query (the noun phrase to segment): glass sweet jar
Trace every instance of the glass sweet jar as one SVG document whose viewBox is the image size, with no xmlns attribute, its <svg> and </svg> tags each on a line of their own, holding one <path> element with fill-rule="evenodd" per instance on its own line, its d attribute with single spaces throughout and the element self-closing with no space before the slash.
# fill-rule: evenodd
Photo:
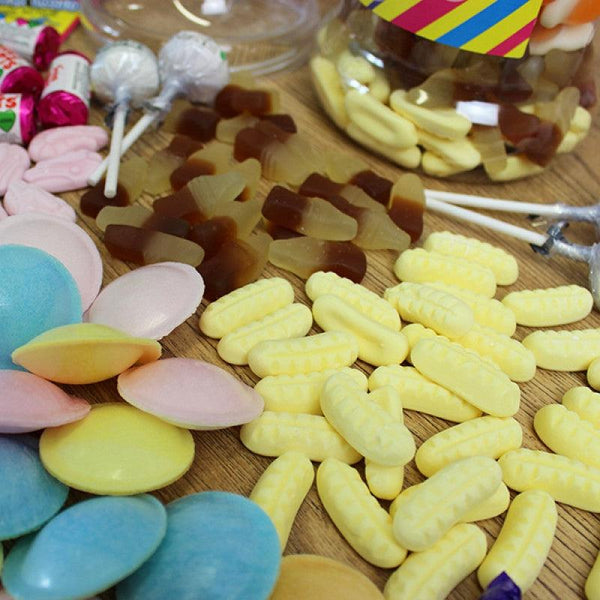
<svg viewBox="0 0 600 600">
<path fill-rule="evenodd" d="M 403 167 L 442 178 L 482 168 L 490 180 L 507 181 L 542 173 L 556 154 L 571 152 L 589 132 L 596 95 L 593 50 L 596 19 L 600 16 L 599 0 L 531 0 L 518 3 L 477 3 L 454 0 L 389 1 L 345 0 L 340 15 L 323 26 L 317 35 L 317 54 L 310 60 L 311 74 L 319 100 L 331 119 L 355 141 Z"/>
</svg>

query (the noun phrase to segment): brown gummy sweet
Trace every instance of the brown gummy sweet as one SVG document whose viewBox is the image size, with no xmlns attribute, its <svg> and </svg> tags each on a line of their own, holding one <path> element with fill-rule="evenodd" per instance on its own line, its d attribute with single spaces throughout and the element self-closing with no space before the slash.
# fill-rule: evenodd
<svg viewBox="0 0 600 600">
<path fill-rule="evenodd" d="M 184 135 L 200 142 L 208 142 L 215 138 L 217 125 L 221 117 L 217 112 L 209 108 L 199 107 L 187 107 L 177 114 L 171 112 L 167 117 L 164 124 L 165 131 Z"/>
<path fill-rule="evenodd" d="M 153 204 L 153 210 L 161 215 L 174 218 L 183 219 L 193 226 L 204 221 L 210 217 L 196 201 L 196 199 L 187 187 L 183 187 L 175 193 L 155 200 Z"/>
<path fill-rule="evenodd" d="M 276 266 L 292 272 L 302 278 L 306 279 L 316 271 L 331 271 L 341 276 L 346 277 L 357 283 L 361 282 L 365 275 L 367 266 L 365 253 L 353 243 L 347 242 L 329 241 L 306 237 L 300 237 L 289 239 L 281 239 L 273 242 L 269 249 L 269 261 Z"/>
<path fill-rule="evenodd" d="M 205 160 L 190 157 L 187 161 L 172 172 L 170 176 L 170 181 L 171 185 L 174 190 L 179 190 L 195 177 L 202 175 L 211 175 L 216 173 L 217 167 L 213 162 Z"/>
<path fill-rule="evenodd" d="M 281 186 L 274 186 L 269 193 L 266 198 L 262 208 L 262 215 L 270 221 L 278 225 L 298 232 L 302 225 L 303 219 L 303 213 L 308 209 L 309 200 L 305 197 Z"/>
<path fill-rule="evenodd" d="M 276 101 L 273 93 L 265 90 L 255 89 L 246 89 L 234 84 L 229 84 L 222 89 L 217 95 L 215 101 L 215 109 L 223 118 L 230 118 L 245 112 L 255 116 L 261 116 L 273 112 L 276 108 Z"/>
<path fill-rule="evenodd" d="M 236 160 L 241 162 L 249 158 L 254 158 L 260 161 L 263 155 L 265 149 L 273 143 L 273 138 L 261 131 L 253 127 L 248 127 L 239 131 L 235 138 L 233 155 Z"/>
<path fill-rule="evenodd" d="M 425 195 L 422 181 L 416 174 L 405 174 L 398 178 L 391 191 L 390 196 L 390 201 L 388 207 L 388 214 L 396 225 L 408 233 L 413 243 L 417 241 L 422 234 L 423 228 L 423 217 L 425 210 Z"/>
<path fill-rule="evenodd" d="M 187 135 L 180 134 L 176 134 L 173 138 L 168 146 L 164 150 L 173 155 L 179 157 L 186 158 L 204 147 L 203 143 Z"/>
<path fill-rule="evenodd" d="M 223 245 L 227 242 L 235 240 L 237 236 L 237 226 L 234 220 L 226 216 L 220 216 L 218 217 L 213 217 L 192 227 L 187 238 L 201 246 L 205 252 L 205 261 L 215 256 Z"/>
<path fill-rule="evenodd" d="M 297 132 L 297 128 L 296 124 L 291 115 L 287 114 L 271 114 L 260 116 L 261 120 L 271 123 L 286 132 L 292 134 Z"/>
<path fill-rule="evenodd" d="M 344 184 L 337 183 L 326 177 L 318 173 L 311 173 L 304 181 L 299 188 L 298 193 L 304 196 L 311 197 L 318 197 L 326 199 L 336 196 L 338 196 L 345 186 Z"/>
<path fill-rule="evenodd" d="M 389 199 L 391 190 L 393 183 L 389 180 L 376 174 L 372 170 L 368 169 L 356 174 L 347 182 L 360 188 L 371 197 L 380 203 L 387 206 Z"/>
<path fill-rule="evenodd" d="M 500 106 L 499 117 L 499 126 L 504 138 L 514 145 L 517 150 L 522 153 L 533 162 L 541 166 L 546 166 L 554 155 L 562 139 L 563 134 L 557 125 L 540 119 L 536 116 L 524 113 L 514 106 L 509 104 Z"/>
<path fill-rule="evenodd" d="M 143 265 L 171 261 L 184 263 L 196 267 L 201 263 L 204 256 L 204 251 L 199 245 L 185 239 L 157 231 L 149 230 L 127 225 L 108 225 L 105 231 L 104 240 L 106 246 L 112 256 L 121 260 Z"/>
<path fill-rule="evenodd" d="M 131 200 L 128 192 L 124 185 L 118 182 L 116 194 L 114 198 L 107 198 L 104 194 L 105 178 L 101 178 L 103 179 L 83 194 L 80 200 L 80 206 L 82 213 L 95 219 L 103 207 L 110 206 L 123 207 L 129 205 Z"/>
<path fill-rule="evenodd" d="M 202 263 L 197 269 L 204 279 L 205 287 L 204 295 L 208 300 L 213 301 L 232 291 L 256 280 L 260 275 L 266 263 L 267 256 L 266 249 L 243 240 L 236 239 L 234 240 L 226 241 L 214 255 Z"/>
<path fill-rule="evenodd" d="M 295 238 L 303 235 L 296 232 L 276 224 L 272 222 L 267 219 L 264 219 L 264 228 L 267 233 L 275 240 Z"/>
<path fill-rule="evenodd" d="M 134 205 L 123 207 L 105 207 L 101 210 L 96 219 L 96 223 L 99 228 L 104 231 L 107 226 L 115 224 L 120 225 L 131 225 L 137 227 L 159 231 L 180 237 L 186 237 L 190 227 L 189 223 L 181 219 L 173 218 L 154 213 L 150 210 L 140 205 Z"/>
</svg>

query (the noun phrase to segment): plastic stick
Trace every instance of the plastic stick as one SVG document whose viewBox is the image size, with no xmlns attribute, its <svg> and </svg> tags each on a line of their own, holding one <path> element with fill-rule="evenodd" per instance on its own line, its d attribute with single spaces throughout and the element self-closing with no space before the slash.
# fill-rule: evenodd
<svg viewBox="0 0 600 600">
<path fill-rule="evenodd" d="M 114 198 L 116 194 L 120 161 L 122 143 L 127 112 L 128 108 L 126 103 L 122 102 L 117 105 L 114 114 L 110 150 L 108 156 L 108 164 L 104 190 L 104 196 L 107 198 Z"/>
<path fill-rule="evenodd" d="M 496 198 L 490 198 L 479 196 L 427 189 L 425 192 L 426 200 L 433 199 L 459 205 L 500 211 L 539 215 L 542 216 L 560 216 L 562 208 L 560 205 L 554 204 L 547 205 L 535 203 L 529 203 L 512 200 L 508 200 Z"/>
<path fill-rule="evenodd" d="M 428 208 L 446 215 L 494 230 L 536 246 L 543 246 L 549 237 L 523 228 L 509 224 L 500 220 L 477 213 L 451 204 L 427 197 L 426 204 Z"/>
</svg>

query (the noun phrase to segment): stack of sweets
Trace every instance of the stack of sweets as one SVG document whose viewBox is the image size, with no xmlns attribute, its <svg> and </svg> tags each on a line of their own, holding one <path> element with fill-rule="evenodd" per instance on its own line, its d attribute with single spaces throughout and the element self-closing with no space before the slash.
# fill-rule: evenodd
<svg viewBox="0 0 600 600">
<path fill-rule="evenodd" d="M 60 37 L 54 28 L 45 25 L 33 26 L 29 24 L 1 21 L 0 26 L 0 143 L 27 145 L 38 129 L 64 125 L 87 124 L 89 109 L 89 60 L 83 55 L 73 52 L 58 53 Z M 41 74 L 45 71 L 49 71 L 46 80 Z"/>
</svg>

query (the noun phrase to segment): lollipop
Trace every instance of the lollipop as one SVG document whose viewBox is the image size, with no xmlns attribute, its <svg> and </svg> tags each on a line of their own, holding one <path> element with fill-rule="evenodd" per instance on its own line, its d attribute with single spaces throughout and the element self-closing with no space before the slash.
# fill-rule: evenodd
<svg viewBox="0 0 600 600">
<path fill-rule="evenodd" d="M 226 57 L 216 42 L 207 36 L 193 31 L 182 31 L 170 38 L 162 48 L 159 54 L 159 71 L 163 86 L 159 95 L 148 102 L 146 114 L 135 124 L 124 138 L 121 145 L 121 155 L 125 153 L 150 125 L 155 122 L 170 110 L 173 100 L 179 96 L 186 96 L 190 101 L 208 103 L 213 101 L 218 91 L 228 82 L 229 76 L 228 64 Z M 94 185 L 100 180 L 108 165 L 106 158 L 88 180 L 89 185 Z"/>
<path fill-rule="evenodd" d="M 93 91 L 102 102 L 110 103 L 110 109 L 113 113 L 113 127 L 111 143 L 108 159 L 108 170 L 103 194 L 108 198 L 113 198 L 116 194 L 121 146 L 128 108 L 130 103 L 135 107 L 139 107 L 141 103 L 157 92 L 159 85 L 159 74 L 156 58 L 149 48 L 137 42 L 131 41 L 122 41 L 105 45 L 98 54 L 91 68 L 91 79 Z"/>
</svg>

